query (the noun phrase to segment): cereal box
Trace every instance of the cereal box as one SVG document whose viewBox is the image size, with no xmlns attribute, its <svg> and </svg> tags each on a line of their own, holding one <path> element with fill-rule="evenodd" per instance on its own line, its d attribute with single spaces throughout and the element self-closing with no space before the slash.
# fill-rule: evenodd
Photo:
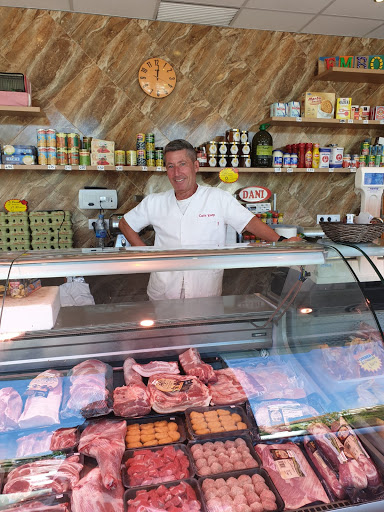
<svg viewBox="0 0 384 512">
<path fill-rule="evenodd" d="M 302 115 L 303 117 L 314 118 L 327 118 L 329 119 L 334 118 L 335 97 L 335 93 L 315 92 L 305 92 L 301 99 Z"/>
<path fill-rule="evenodd" d="M 92 139 L 91 144 L 91 166 L 104 165 L 114 165 L 114 158 L 115 144 L 113 141 L 109 141 L 97 139 Z"/>
<path fill-rule="evenodd" d="M 336 119 L 350 119 L 351 117 L 351 110 L 352 98 L 337 98 L 336 113 Z"/>
</svg>

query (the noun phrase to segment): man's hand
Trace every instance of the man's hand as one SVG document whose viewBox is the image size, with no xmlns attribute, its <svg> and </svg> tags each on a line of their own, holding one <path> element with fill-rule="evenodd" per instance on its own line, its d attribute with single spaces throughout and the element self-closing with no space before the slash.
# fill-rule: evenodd
<svg viewBox="0 0 384 512">
<path fill-rule="evenodd" d="M 304 240 L 301 237 L 297 236 L 293 237 L 292 237 L 285 239 L 287 240 L 283 240 L 283 242 L 301 242 Z"/>
</svg>

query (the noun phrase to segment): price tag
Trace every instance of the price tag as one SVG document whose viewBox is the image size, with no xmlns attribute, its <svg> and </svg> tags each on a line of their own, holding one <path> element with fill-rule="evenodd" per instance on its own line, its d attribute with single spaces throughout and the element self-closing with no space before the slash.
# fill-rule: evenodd
<svg viewBox="0 0 384 512">
<path fill-rule="evenodd" d="M 351 124 L 355 123 L 354 122 L 354 119 L 348 119 L 348 123 Z"/>
<path fill-rule="evenodd" d="M 156 169 L 156 171 L 161 172 L 163 171 L 163 168 L 161 166 L 157 166 Z"/>
<path fill-rule="evenodd" d="M 308 168 L 305 170 L 309 173 L 314 173 L 315 171 L 316 170 L 312 168 Z"/>
<path fill-rule="evenodd" d="M 381 119 L 380 122 L 380 124 L 384 124 L 384 119 Z"/>
<path fill-rule="evenodd" d="M 281 173 L 281 168 L 275 168 L 274 171 L 276 173 Z"/>
<path fill-rule="evenodd" d="M 48 170 L 54 170 L 56 169 L 56 165 L 53 165 L 51 164 L 47 166 Z"/>
<path fill-rule="evenodd" d="M 86 170 L 87 167 L 84 165 L 79 165 L 79 170 Z"/>
<path fill-rule="evenodd" d="M 346 120 L 344 119 L 339 119 L 339 122 L 342 123 L 346 123 Z"/>
<path fill-rule="evenodd" d="M 368 124 L 369 122 L 369 121 L 365 119 L 364 121 L 363 119 L 363 124 Z"/>
<path fill-rule="evenodd" d="M 97 165 L 97 170 L 99 171 L 103 171 L 105 170 L 105 166 L 103 165 Z"/>
<path fill-rule="evenodd" d="M 350 172 L 355 173 L 356 173 L 356 168 L 350 168 Z"/>
<path fill-rule="evenodd" d="M 147 171 L 148 170 L 147 166 L 142 166 L 142 171 Z"/>
<path fill-rule="evenodd" d="M 70 165 L 65 165 L 64 168 L 65 170 L 70 171 L 72 170 L 72 166 Z"/>
<path fill-rule="evenodd" d="M 333 173 L 334 172 L 334 168 L 329 168 L 329 173 Z"/>
<path fill-rule="evenodd" d="M 121 165 L 117 165 L 116 167 L 116 171 L 123 171 L 123 166 Z"/>
<path fill-rule="evenodd" d="M 5 164 L 4 168 L 7 170 L 11 170 L 14 169 L 14 165 L 12 164 Z"/>
<path fill-rule="evenodd" d="M 296 117 L 296 122 L 302 122 L 302 117 Z"/>
<path fill-rule="evenodd" d="M 292 173 L 293 172 L 293 168 L 287 168 L 286 171 L 288 173 Z"/>
</svg>

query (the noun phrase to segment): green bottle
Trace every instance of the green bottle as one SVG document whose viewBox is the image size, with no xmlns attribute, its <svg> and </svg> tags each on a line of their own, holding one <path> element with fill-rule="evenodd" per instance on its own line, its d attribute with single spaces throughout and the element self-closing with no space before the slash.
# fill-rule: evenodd
<svg viewBox="0 0 384 512">
<path fill-rule="evenodd" d="M 254 136 L 252 142 L 251 157 L 252 167 L 268 168 L 272 166 L 272 158 L 273 142 L 272 137 L 269 132 L 266 131 L 269 126 L 268 124 L 262 124 L 259 129 L 259 130 Z"/>
</svg>

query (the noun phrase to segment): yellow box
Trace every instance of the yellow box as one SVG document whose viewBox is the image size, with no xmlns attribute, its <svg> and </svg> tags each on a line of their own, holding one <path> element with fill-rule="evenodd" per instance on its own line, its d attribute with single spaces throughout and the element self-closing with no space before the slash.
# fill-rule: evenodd
<svg viewBox="0 0 384 512">
<path fill-rule="evenodd" d="M 329 119 L 334 118 L 335 97 L 335 93 L 317 92 L 310 92 L 306 91 L 303 95 L 301 99 L 301 108 L 303 117 L 312 118 L 318 118 Z"/>
<path fill-rule="evenodd" d="M 336 119 L 350 119 L 351 117 L 352 98 L 337 98 L 336 111 Z"/>
<path fill-rule="evenodd" d="M 115 163 L 114 155 L 115 147 L 115 142 L 97 139 L 92 139 L 91 144 L 91 166 L 104 165 L 114 165 Z"/>
</svg>

